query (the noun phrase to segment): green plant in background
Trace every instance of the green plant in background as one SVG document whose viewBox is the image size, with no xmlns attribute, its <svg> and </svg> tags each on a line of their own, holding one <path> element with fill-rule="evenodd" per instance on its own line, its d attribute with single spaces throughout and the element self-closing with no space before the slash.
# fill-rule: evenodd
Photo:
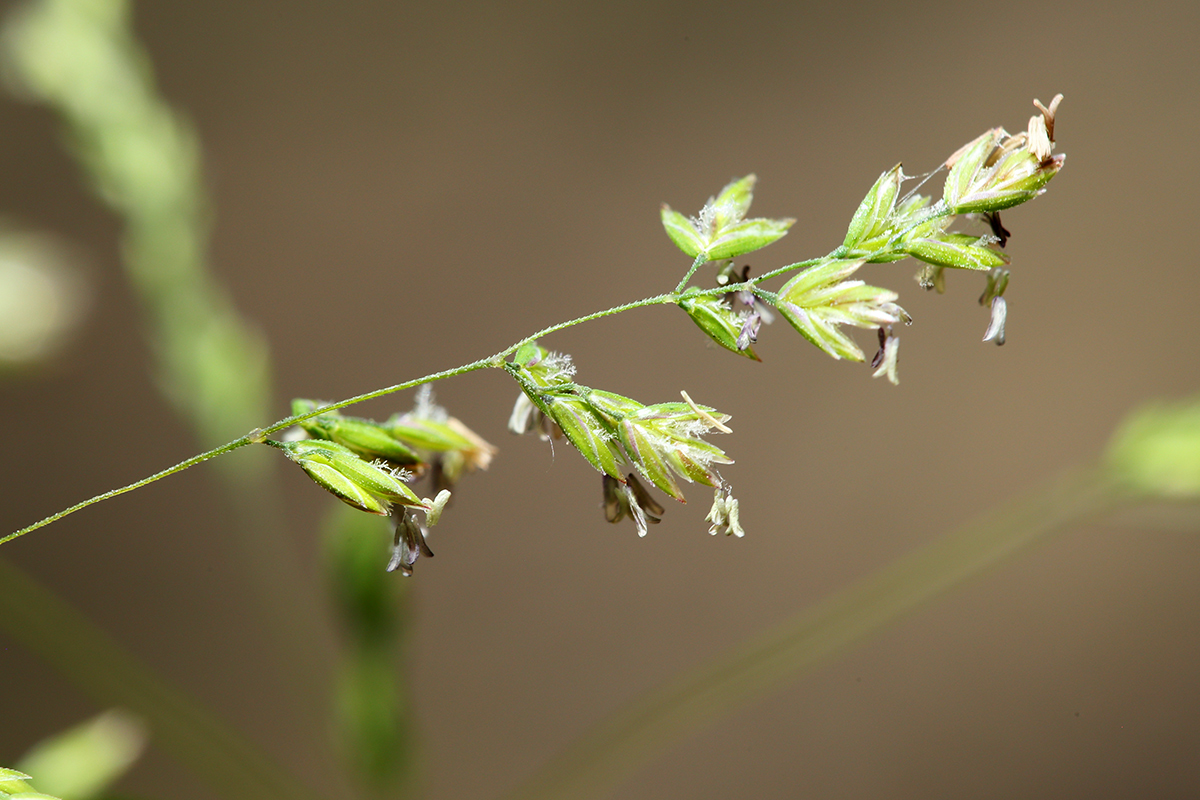
<svg viewBox="0 0 1200 800">
<path fill-rule="evenodd" d="M 20 771 L 0 767 L 0 799 L 31 800 L 42 798 L 53 800 L 60 795 L 71 800 L 88 800 L 100 796 L 128 769 L 141 753 L 145 745 L 146 731 L 141 721 L 125 713 L 115 710 L 104 712 L 92 719 L 37 744 L 19 763 Z M 26 782 L 33 779 L 26 773 L 37 774 L 40 788 L 52 791 L 54 795 L 37 792 Z"/>
<path fill-rule="evenodd" d="M 25 6 L 8 22 L 4 46 L 20 91 L 54 108 L 67 126 L 69 144 L 100 195 L 124 222 L 123 251 L 127 273 L 142 302 L 158 360 L 160 386 L 185 418 L 192 421 L 203 441 L 216 443 L 227 438 L 227 432 L 253 425 L 270 405 L 266 347 L 260 335 L 241 319 L 224 289 L 212 277 L 207 266 L 209 203 L 203 188 L 199 149 L 191 126 L 164 102 L 154 87 L 147 56 L 132 36 L 128 3 L 116 1 L 46 0 Z"/>
<path fill-rule="evenodd" d="M 204 446 L 213 446 L 262 419 L 271 407 L 269 358 L 264 340 L 240 315 L 208 266 L 209 202 L 203 185 L 200 153 L 192 127 L 157 94 L 147 55 L 133 37 L 128 3 L 123 0 L 40 0 L 17 9 L 4 28 L 4 55 L 17 92 L 51 106 L 62 119 L 68 144 L 100 198 L 122 221 L 121 247 L 123 268 L 140 302 L 148 339 L 154 351 L 157 384 Z M 314 654 L 293 660 L 304 667 L 285 676 L 315 690 L 325 682 L 325 662 L 332 662 L 332 634 L 321 630 L 327 624 L 320 606 L 303 590 L 296 554 L 280 522 L 278 494 L 270 473 L 257 464 L 229 462 L 220 472 L 241 523 L 234 538 L 247 564 L 270 563 L 273 567 L 251 576 L 285 651 Z"/>
<path fill-rule="evenodd" d="M 123 712 L 114 710 L 106 712 L 36 745 L 18 764 L 22 771 L 38 775 L 41 787 L 71 800 L 87 800 L 99 796 L 134 763 L 144 748 L 146 737 L 145 726 L 141 721 Z"/>
<path fill-rule="evenodd" d="M 328 587 L 340 619 L 345 620 L 345 646 L 339 665 L 335 689 L 335 719 L 338 747 L 356 779 L 372 794 L 384 797 L 398 789 L 409 789 L 418 770 L 416 735 L 411 720 L 411 701 L 407 682 L 396 680 L 402 672 L 410 617 L 409 587 L 378 567 L 388 556 L 388 547 L 380 538 L 376 520 L 347 506 L 334 506 L 325 521 L 323 531 Z"/>
<path fill-rule="evenodd" d="M 72 263 L 72 253 L 53 238 L 21 230 L 0 221 L 0 375 L 43 361 L 61 348 L 85 315 L 87 300 L 86 283 Z"/>
</svg>

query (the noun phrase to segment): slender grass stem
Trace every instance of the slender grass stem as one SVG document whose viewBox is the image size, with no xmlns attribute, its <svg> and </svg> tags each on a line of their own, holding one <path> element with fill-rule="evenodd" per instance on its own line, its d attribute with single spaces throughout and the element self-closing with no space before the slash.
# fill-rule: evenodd
<svg viewBox="0 0 1200 800">
<path fill-rule="evenodd" d="M 497 354 L 490 359 L 490 366 L 502 366 L 501 362 L 506 356 L 510 355 L 526 344 L 553 333 L 582 323 L 609 316 L 636 308 L 659 304 L 674 303 L 678 296 L 674 293 L 666 293 L 621 305 L 603 311 L 597 312 L 566 322 L 556 324 L 543 329 L 525 338 Z"/>
<path fill-rule="evenodd" d="M 675 294 L 681 293 L 686 287 L 688 282 L 699 267 L 706 263 L 705 256 L 701 253 L 694 260 L 689 270 L 677 286 L 675 290 Z"/>
<path fill-rule="evenodd" d="M 300 415 L 289 416 L 232 441 L 190 458 L 152 475 L 122 487 L 100 494 L 55 513 L 33 524 L 0 538 L 0 545 L 43 527 L 84 508 L 134 490 L 250 444 L 261 443 L 266 436 L 324 413 L 422 385 L 486 368 L 501 368 L 505 359 L 525 344 L 539 338 L 570 327 L 644 306 L 675 302 L 676 295 L 671 293 L 658 295 L 611 308 L 547 327 L 490 357 L 345 399 Z"/>
<path fill-rule="evenodd" d="M 55 513 L 31 525 L 0 538 L 0 545 L 45 526 L 73 513 L 89 506 L 134 490 L 250 443 L 251 439 L 247 436 L 192 457 L 169 468 L 125 486 L 98 495 Z"/>
<path fill-rule="evenodd" d="M 820 263 L 831 256 L 827 256 L 823 258 L 815 258 L 785 266 L 769 271 L 754 279 L 754 283 L 759 283 L 785 273 L 799 269 L 805 269 L 816 265 Z"/>
</svg>

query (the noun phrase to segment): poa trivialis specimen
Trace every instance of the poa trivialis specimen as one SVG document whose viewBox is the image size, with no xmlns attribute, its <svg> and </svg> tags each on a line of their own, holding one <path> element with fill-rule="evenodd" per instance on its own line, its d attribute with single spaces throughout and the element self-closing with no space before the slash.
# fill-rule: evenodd
<svg viewBox="0 0 1200 800">
<path fill-rule="evenodd" d="M 653 491 L 683 502 L 683 483 L 699 484 L 714 490 L 709 533 L 744 536 L 738 501 L 720 469 L 735 462 L 710 436 L 729 434 L 729 416 L 688 396 L 648 403 L 579 382 L 573 359 L 540 343 L 556 331 L 642 306 L 675 304 L 720 348 L 758 362 L 754 343 L 778 314 L 805 339 L 835 359 L 863 362 L 868 358 L 849 328 L 872 330 L 879 346 L 869 362 L 874 375 L 898 384 L 899 328 L 913 322 L 895 290 L 869 285 L 855 276 L 863 264 L 896 262 L 911 257 L 922 263 L 915 278 L 923 289 L 945 291 L 945 269 L 981 271 L 986 283 L 978 302 L 991 310 L 983 340 L 1004 344 L 1010 261 L 1003 249 L 1010 235 L 999 214 L 1041 195 L 1066 158 L 1054 152 L 1058 95 L 1046 106 L 1035 100 L 1037 112 L 1017 135 L 995 127 L 964 145 L 909 191 L 901 191 L 911 177 L 898 165 L 882 173 L 854 213 L 842 243 L 826 256 L 783 266 L 754 277 L 739 259 L 784 237 L 795 219 L 748 218 L 756 179 L 753 174 L 730 182 L 691 218 L 664 205 L 660 217 L 667 235 L 693 262 L 674 290 L 548 327 L 485 359 L 330 404 L 300 398 L 293 403 L 293 415 L 148 478 L 91 499 L 0 539 L 1 544 L 82 508 L 251 443 L 277 448 L 319 485 L 358 511 L 388 518 L 393 528 L 393 553 L 387 568 L 410 576 L 418 556 L 433 556 L 425 535 L 441 516 L 461 475 L 490 465 L 497 449 L 435 403 L 427 384 L 484 368 L 504 369 L 520 389 L 508 422 L 511 432 L 568 441 L 600 475 L 605 519 L 614 523 L 630 518 L 641 537 L 665 512 Z M 420 386 L 414 410 L 382 422 L 341 414 L 351 404 Z M 942 197 L 936 201 L 919 191 L 943 172 Z M 432 497 L 422 497 L 407 484 L 426 477 Z M 786 275 L 786 280 L 774 291 L 763 284 Z"/>
</svg>

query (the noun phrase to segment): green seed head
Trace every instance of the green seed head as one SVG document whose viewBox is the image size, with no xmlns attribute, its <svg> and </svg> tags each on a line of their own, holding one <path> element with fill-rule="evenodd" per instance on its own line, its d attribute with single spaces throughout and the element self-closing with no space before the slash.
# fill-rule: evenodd
<svg viewBox="0 0 1200 800">
<path fill-rule="evenodd" d="M 725 349 L 756 361 L 761 361 L 750 345 L 748 340 L 743 338 L 743 331 L 748 315 L 735 313 L 723 298 L 710 296 L 691 296 L 686 291 L 677 303 L 689 316 L 712 340 Z"/>
<path fill-rule="evenodd" d="M 934 238 L 922 238 L 906 241 L 903 246 L 904 251 L 922 261 L 935 266 L 975 270 L 989 270 L 1009 263 L 1008 257 L 1003 253 L 988 246 L 989 242 L 995 240 L 989 237 L 978 237 L 961 234 L 944 233 Z"/>
<path fill-rule="evenodd" d="M 559 426 L 565 436 L 596 469 L 618 479 L 622 477 L 618 465 L 624 461 L 611 431 L 589 407 L 586 403 L 577 398 L 552 395 L 547 395 L 543 399 L 547 413 L 551 420 Z"/>
<path fill-rule="evenodd" d="M 426 504 L 412 492 L 397 473 L 387 466 L 365 461 L 350 449 L 335 442 L 314 439 L 289 442 L 270 442 L 300 466 L 317 483 L 348 504 L 367 512 L 384 516 L 389 515 L 393 504 L 417 508 L 426 508 Z"/>
<path fill-rule="evenodd" d="M 865 255 L 882 248 L 892 231 L 896 200 L 903 176 L 899 163 L 891 170 L 882 174 L 865 197 L 851 221 L 843 245 L 854 256 Z"/>
<path fill-rule="evenodd" d="M 394 466 L 420 469 L 424 467 L 423 461 L 412 449 L 401 442 L 388 431 L 387 427 L 371 420 L 355 417 L 344 416 L 337 411 L 330 411 L 299 423 L 300 427 L 314 439 L 329 440 L 345 446 L 364 458 L 371 459 L 381 459 Z M 305 399 L 295 399 L 292 404 L 293 414 L 300 415 L 320 408 L 320 402 Z"/>
<path fill-rule="evenodd" d="M 762 248 L 785 236 L 795 219 L 743 219 L 749 208 L 756 179 L 753 174 L 729 183 L 715 198 L 711 198 L 701 210 L 697 218 L 690 219 L 664 205 L 661 212 L 662 223 L 669 237 L 682 251 L 691 257 L 711 261 L 733 258 Z"/>
<path fill-rule="evenodd" d="M 798 275 L 786 283 L 779 292 L 780 302 L 777 307 L 784 316 L 804 337 L 835 358 L 861 361 L 865 359 L 863 352 L 838 326 L 845 325 L 867 328 L 877 328 L 909 320 L 907 313 L 894 302 L 899 296 L 888 290 L 867 285 L 859 280 L 847 280 L 864 262 L 831 259 Z"/>
</svg>

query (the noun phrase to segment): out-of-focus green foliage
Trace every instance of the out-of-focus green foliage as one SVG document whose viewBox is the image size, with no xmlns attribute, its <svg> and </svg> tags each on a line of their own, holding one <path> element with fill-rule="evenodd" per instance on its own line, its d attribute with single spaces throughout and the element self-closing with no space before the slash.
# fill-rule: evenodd
<svg viewBox="0 0 1200 800">
<path fill-rule="evenodd" d="M 209 207 L 202 180 L 199 149 L 191 126 L 162 100 L 155 87 L 148 56 L 133 37 L 128 3 L 123 0 L 40 0 L 20 8 L 5 28 L 4 50 L 17 90 L 53 108 L 65 121 L 70 144 L 102 199 L 122 217 L 125 227 L 122 252 L 128 275 L 143 303 L 159 359 L 159 379 L 166 393 L 196 427 L 204 443 L 217 444 L 267 418 L 270 405 L 266 347 L 260 336 L 241 319 L 221 286 L 210 276 L 206 261 Z"/>
<path fill-rule="evenodd" d="M 381 568 L 388 558 L 389 529 L 377 518 L 359 513 L 338 503 L 325 521 L 326 563 L 330 590 L 345 636 L 344 657 L 340 667 L 336 691 L 336 721 L 342 753 L 352 770 L 376 796 L 392 796 L 409 787 L 416 762 L 409 696 L 401 668 L 408 618 L 408 584 Z"/>
<path fill-rule="evenodd" d="M 71 256 L 61 245 L 48 237 L 7 229 L 0 223 L 0 369 L 27 365 L 44 359 L 60 347 L 84 315 L 87 303 L 84 281 L 71 263 Z"/>
<path fill-rule="evenodd" d="M 158 384 L 205 446 L 223 442 L 272 417 L 267 349 L 260 336 L 240 315 L 208 265 L 209 205 L 203 182 L 199 147 L 191 125 L 164 100 L 154 84 L 150 58 L 136 38 L 128 0 L 31 0 L 6 18 L 2 44 L 7 76 L 16 92 L 49 108 L 61 118 L 66 139 L 85 176 L 122 224 L 121 263 L 142 307 L 147 339 L 156 356 Z M 85 623 L 46 592 L 22 599 L 22 639 L 54 643 L 55 666 L 71 681 L 103 702 L 119 702 L 152 721 L 157 744 L 196 769 L 201 776 L 225 782 L 225 795 L 309 796 L 310 790 L 266 763 L 250 745 L 182 702 L 154 701 L 153 695 L 164 688 L 137 674 L 144 669 L 136 660 L 93 637 L 64 637 L 55 619 L 83 629 Z M 265 462 L 253 459 L 222 459 L 220 465 L 240 520 L 235 537 L 252 582 L 259 590 L 288 668 L 279 677 L 294 684 L 297 705 L 321 705 L 328 685 L 323 661 L 331 659 L 331 633 L 321 627 L 327 617 L 306 586 L 293 557 L 293 541 L 283 533 L 277 500 Z M 17 625 L 11 617 L 0 616 L 0 628 Z M 10 575 L 21 575 L 14 566 L 5 566 Z"/>
<path fill-rule="evenodd" d="M 19 763 L 21 770 L 37 776 L 40 787 L 70 800 L 88 800 L 99 795 L 128 770 L 145 748 L 146 734 L 140 721 L 124 712 L 113 710 L 101 714 L 81 724 L 37 744 Z"/>
<path fill-rule="evenodd" d="M 1194 397 L 1174 404 L 1152 403 L 1132 413 L 1114 436 L 1107 454 L 1107 462 L 1117 477 L 1135 491 L 1166 499 L 1200 499 L 1200 398 Z"/>
</svg>

